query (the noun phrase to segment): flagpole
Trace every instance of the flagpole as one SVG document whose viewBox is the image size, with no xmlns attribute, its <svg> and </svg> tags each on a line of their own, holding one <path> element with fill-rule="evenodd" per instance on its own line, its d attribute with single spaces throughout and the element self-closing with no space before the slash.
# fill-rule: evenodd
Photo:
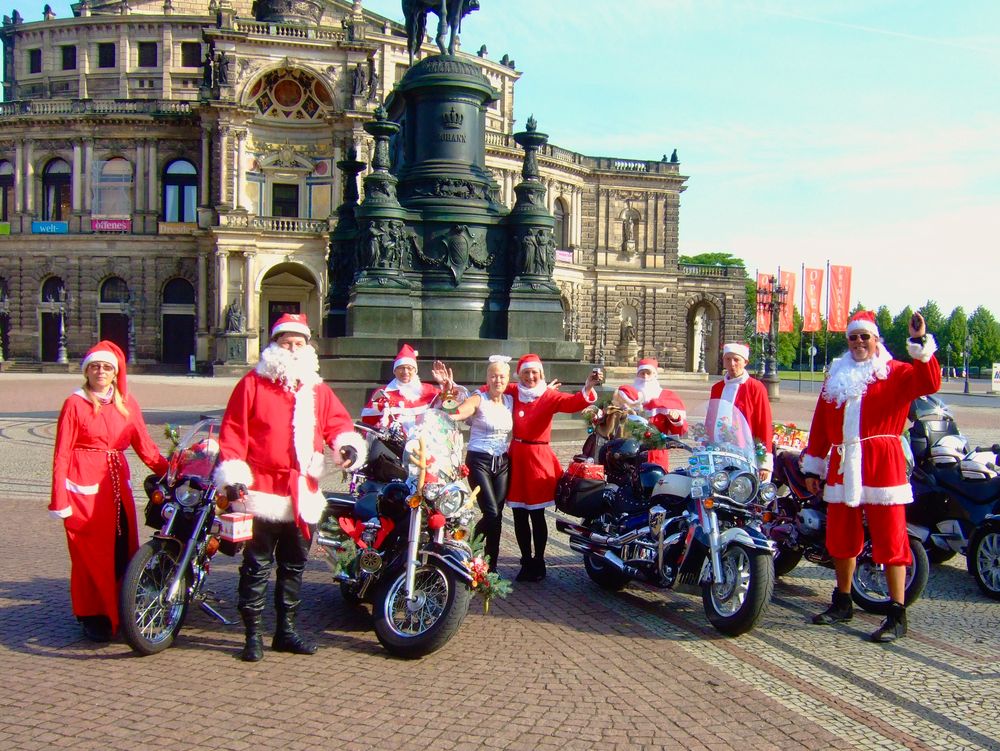
<svg viewBox="0 0 1000 751">
<path fill-rule="evenodd" d="M 798 347 L 799 353 L 799 371 L 798 375 L 799 385 L 799 394 L 802 390 L 802 353 L 803 333 L 800 326 Z M 801 265 L 800 287 L 801 285 L 800 296 L 800 316 L 804 311 L 804 295 L 806 284 L 804 269 L 804 261 Z M 793 330 L 794 328 L 794 310 L 793 312 Z"/>
<path fill-rule="evenodd" d="M 829 321 L 830 299 L 830 263 L 828 258 L 826 265 L 826 283 L 827 287 L 826 302 L 826 314 L 824 326 L 825 327 L 824 346 L 824 371 L 825 373 L 829 361 L 828 357 L 829 339 Z"/>
</svg>

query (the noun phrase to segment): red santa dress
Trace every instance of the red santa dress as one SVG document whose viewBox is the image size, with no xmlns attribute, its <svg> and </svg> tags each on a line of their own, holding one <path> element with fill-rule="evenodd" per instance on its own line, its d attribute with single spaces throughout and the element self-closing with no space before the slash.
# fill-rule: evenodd
<svg viewBox="0 0 1000 751">
<path fill-rule="evenodd" d="M 662 389 L 657 397 L 643 403 L 642 408 L 650 415 L 649 422 L 662 433 L 669 435 L 684 435 L 687 431 L 686 408 L 682 400 L 672 391 L 668 389 Z M 661 465 L 664 470 L 669 472 L 669 451 L 665 449 L 654 449 L 647 452 L 647 461 Z M 675 421 L 670 419 L 669 414 L 673 409 L 680 413 L 679 419 Z"/>
<path fill-rule="evenodd" d="M 316 375 L 292 389 L 283 382 L 263 376 L 264 361 L 239 381 L 229 399 L 220 431 L 220 462 L 214 478 L 219 485 L 245 484 L 249 491 L 245 504 L 247 511 L 257 517 L 272 521 L 295 521 L 305 537 L 309 537 L 308 525 L 317 523 L 325 506 L 325 500 L 317 484 L 324 467 L 323 445 L 331 445 L 336 455 L 342 447 L 351 446 L 358 452 L 357 466 L 363 465 L 367 452 L 364 439 L 354 431 L 352 419 L 333 391 Z"/>
<path fill-rule="evenodd" d="M 737 378 L 726 377 L 713 385 L 710 394 L 710 399 L 730 402 L 739 410 L 747 421 L 753 438 L 765 447 L 766 455 L 759 463 L 760 469 L 773 470 L 773 457 L 772 453 L 773 431 L 772 414 L 766 388 L 759 380 L 750 377 L 749 373 L 744 371 L 743 375 Z"/>
<path fill-rule="evenodd" d="M 571 394 L 548 389 L 539 397 L 530 402 L 522 401 L 516 383 L 507 387 L 506 393 L 513 396 L 513 422 L 512 439 L 509 450 L 511 469 L 510 485 L 507 497 L 507 505 L 513 508 L 539 509 L 554 505 L 555 490 L 563 468 L 550 445 L 552 419 L 556 413 L 577 413 L 596 400 L 596 394 L 592 399 L 582 392 Z"/>
<path fill-rule="evenodd" d="M 118 585 L 115 568 L 115 540 L 119 524 L 119 509 L 123 508 L 127 519 L 128 555 L 132 556 L 138 548 L 138 533 L 129 466 L 123 453 L 130 445 L 151 470 L 162 475 L 167 471 L 167 462 L 149 435 L 138 403 L 130 394 L 123 397 L 129 416 L 122 415 L 112 404 L 103 405 L 96 414 L 89 398 L 82 389 L 75 392 L 64 403 L 57 425 L 53 465 L 53 480 L 49 511 L 64 520 L 71 563 L 70 589 L 74 615 L 79 617 L 103 615 L 109 618 L 113 633 L 118 627 Z"/>
</svg>

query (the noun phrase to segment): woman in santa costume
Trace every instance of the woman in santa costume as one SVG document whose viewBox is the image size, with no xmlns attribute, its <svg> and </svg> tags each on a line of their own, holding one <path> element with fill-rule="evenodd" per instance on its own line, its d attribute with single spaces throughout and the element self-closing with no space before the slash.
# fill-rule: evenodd
<svg viewBox="0 0 1000 751">
<path fill-rule="evenodd" d="M 455 385 L 449 368 L 441 361 L 434 361 L 431 372 L 437 386 L 422 382 L 417 374 L 417 362 L 418 352 L 408 344 L 403 344 L 393 363 L 394 378 L 384 387 L 374 390 L 362 411 L 362 422 L 373 427 L 384 426 L 393 421 L 398 422 L 405 428 L 412 426 L 419 415 L 440 404 L 444 394 L 460 391 L 460 400 L 468 394 L 464 389 Z"/>
<path fill-rule="evenodd" d="M 57 425 L 54 454 L 50 514 L 64 522 L 71 562 L 71 597 L 74 611 L 88 639 L 100 642 L 108 642 L 118 627 L 118 595 L 120 582 L 128 562 L 138 547 L 138 532 L 128 464 L 123 451 L 131 446 L 152 471 L 161 475 L 167 471 L 167 462 L 149 435 L 139 405 L 127 390 L 126 360 L 118 346 L 109 341 L 101 341 L 90 350 L 82 361 L 85 383 L 65 401 Z"/>
<path fill-rule="evenodd" d="M 252 540 L 246 546 L 240 571 L 238 607 L 245 626 L 246 640 L 241 656 L 244 661 L 257 661 L 263 658 L 263 641 L 260 631 L 268 581 L 273 562 L 277 562 L 275 593 L 277 624 L 272 644 L 273 650 L 312 655 L 317 649 L 298 634 L 295 625 L 302 579 L 313 532 L 326 503 L 317 483 L 323 471 L 325 445 L 333 447 L 335 464 L 345 468 L 365 460 L 366 444 L 354 431 L 352 419 L 332 390 L 320 379 L 317 353 L 309 343 L 311 333 L 305 315 L 285 314 L 274 324 L 269 345 L 262 353 L 258 365 L 238 382 L 228 402 L 220 432 L 220 461 L 215 474 L 216 484 L 244 489 L 246 510 L 254 515 Z"/>
<path fill-rule="evenodd" d="M 638 360 L 637 373 L 632 385 L 619 387 L 616 393 L 618 400 L 626 407 L 648 418 L 650 423 L 663 434 L 679 436 L 687 433 L 686 408 L 682 400 L 672 391 L 660 386 L 657 375 L 658 363 L 656 359 L 646 358 Z M 647 452 L 647 461 L 661 465 L 665 471 L 669 471 L 669 451 L 665 449 L 652 449 Z"/>
<path fill-rule="evenodd" d="M 545 508 L 554 504 L 556 484 L 562 473 L 561 464 L 550 446 L 552 420 L 555 414 L 579 412 L 597 399 L 594 388 L 604 379 L 600 369 L 593 368 L 581 392 L 574 394 L 563 393 L 546 385 L 541 359 L 536 354 L 527 354 L 518 360 L 517 371 L 519 383 L 507 389 L 514 398 L 512 406 L 513 423 L 512 440 L 510 448 L 511 474 L 507 503 L 512 509 L 515 534 L 521 554 L 521 569 L 516 577 L 516 581 L 539 581 L 545 577 L 544 555 L 548 534 L 544 513 Z"/>
<path fill-rule="evenodd" d="M 911 401 L 939 390 L 941 379 L 934 338 L 927 331 L 921 314 L 914 313 L 909 323 L 908 354 L 914 359 L 912 364 L 895 361 L 880 340 L 874 316 L 870 311 L 859 311 L 850 320 L 846 329 L 849 352 L 832 363 L 814 412 L 809 441 L 801 459 L 809 491 L 815 495 L 820 489 L 819 478 L 825 474 L 826 482 L 823 498 L 827 503 L 827 549 L 834 561 L 837 583 L 830 608 L 811 619 L 819 626 L 852 620 L 853 612 L 850 588 L 857 557 L 864 543 L 863 510 L 872 542 L 873 562 L 886 565 L 886 578 L 892 603 L 886 619 L 870 637 L 877 642 L 889 642 L 906 635 L 905 568 L 911 561 L 904 506 L 912 501 L 912 491 L 906 475 L 906 464 L 900 440 Z"/>
<path fill-rule="evenodd" d="M 767 480 L 773 468 L 773 456 L 772 452 L 773 432 L 772 414 L 766 388 L 759 380 L 752 378 L 746 368 L 749 358 L 749 347 L 741 343 L 726 343 L 723 348 L 723 364 L 725 372 L 723 379 L 712 386 L 710 397 L 714 404 L 718 403 L 719 417 L 728 408 L 738 410 L 746 420 L 753 438 L 763 447 L 764 455 L 759 463 L 759 472 L 762 480 Z M 715 419 L 706 419 L 706 425 L 715 424 Z"/>
</svg>

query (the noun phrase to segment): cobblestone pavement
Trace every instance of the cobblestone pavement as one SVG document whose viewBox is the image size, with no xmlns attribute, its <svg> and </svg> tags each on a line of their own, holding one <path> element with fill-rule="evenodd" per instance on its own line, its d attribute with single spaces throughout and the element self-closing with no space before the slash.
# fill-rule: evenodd
<svg viewBox="0 0 1000 751">
<path fill-rule="evenodd" d="M 910 609 L 911 636 L 894 646 L 864 641 L 879 619 L 864 613 L 843 627 L 811 627 L 807 617 L 826 605 L 833 573 L 805 563 L 777 583 L 771 607 L 754 632 L 735 639 L 722 638 L 707 623 L 699 598 L 633 585 L 614 595 L 593 586 L 550 519 L 549 574 L 543 583 L 518 585 L 508 600 L 497 602 L 486 617 L 474 607 L 448 647 L 418 662 L 388 658 L 373 635 L 367 610 L 346 607 L 319 556 L 307 568 L 301 624 L 322 648 L 313 658 L 267 652 L 264 662 L 249 666 L 234 658 L 242 642 L 241 631 L 193 610 L 175 646 L 157 657 L 135 658 L 125 644 L 95 645 L 83 640 L 70 612 L 67 557 L 61 526 L 45 515 L 56 407 L 77 380 L 13 380 L 0 377 L 0 653 L 0 749 L 133 749 L 137 746 L 231 749 L 338 747 L 348 749 L 731 749 L 1000 749 L 1000 668 L 999 603 L 988 600 L 977 589 L 961 557 L 934 568 L 924 597 Z M 137 378 L 134 387 L 156 438 L 163 422 L 190 422 L 199 412 L 221 408 L 232 384 Z M 991 406 L 958 411 L 959 422 L 974 441 L 991 444 L 1000 434 L 1000 413 Z M 232 616 L 237 561 L 220 555 L 208 583 L 224 599 L 222 610 Z M 788 395 L 775 410 L 776 418 L 807 423 L 815 396 L 797 400 Z M 518 554 L 508 524 L 503 541 L 501 571 L 512 578 Z M 577 447 L 559 446 L 565 460 Z"/>
</svg>

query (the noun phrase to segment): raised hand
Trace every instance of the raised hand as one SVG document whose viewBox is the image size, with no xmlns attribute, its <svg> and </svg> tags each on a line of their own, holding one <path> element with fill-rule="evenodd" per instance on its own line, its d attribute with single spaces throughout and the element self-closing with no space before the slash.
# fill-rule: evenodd
<svg viewBox="0 0 1000 751">
<path fill-rule="evenodd" d="M 926 325 L 923 316 L 918 312 L 914 312 L 909 321 L 908 325 L 910 337 L 918 339 L 926 335 Z"/>
<path fill-rule="evenodd" d="M 452 369 L 446 366 L 444 362 L 439 360 L 435 360 L 432 366 L 431 373 L 434 380 L 441 386 L 451 386 L 454 382 Z"/>
</svg>

